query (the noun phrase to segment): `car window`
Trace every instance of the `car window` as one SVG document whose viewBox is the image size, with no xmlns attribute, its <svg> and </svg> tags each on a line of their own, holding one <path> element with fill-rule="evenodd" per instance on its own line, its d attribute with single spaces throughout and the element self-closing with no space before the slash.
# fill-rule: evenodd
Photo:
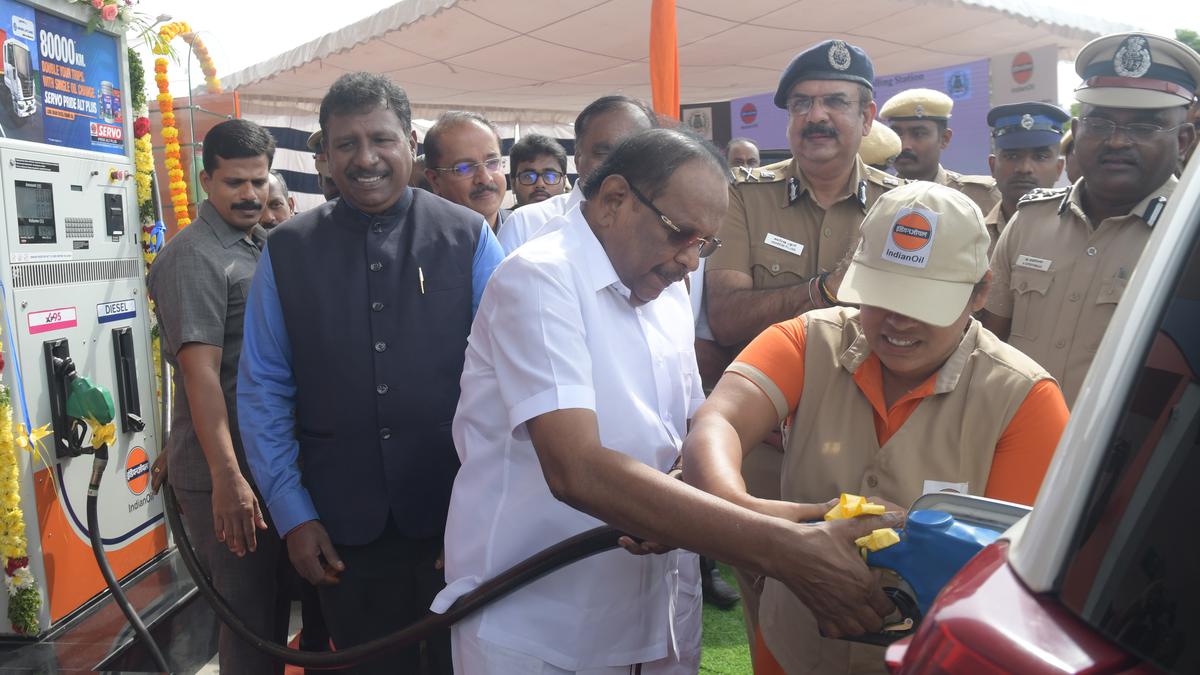
<svg viewBox="0 0 1200 675">
<path fill-rule="evenodd" d="M 1137 355 L 1143 366 L 1129 397 L 1116 397 L 1125 407 L 1113 413 L 1121 417 L 1107 450 L 1062 577 L 1059 597 L 1073 612 L 1126 649 L 1170 672 L 1200 673 L 1200 603 L 1200 495 L 1200 328 L 1200 247 L 1195 247 L 1159 323 L 1148 354 Z"/>
</svg>

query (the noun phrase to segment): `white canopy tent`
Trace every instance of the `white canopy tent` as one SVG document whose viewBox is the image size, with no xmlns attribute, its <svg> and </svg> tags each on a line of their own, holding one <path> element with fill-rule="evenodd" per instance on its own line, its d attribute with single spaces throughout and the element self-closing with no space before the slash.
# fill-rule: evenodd
<svg viewBox="0 0 1200 675">
<path fill-rule="evenodd" d="M 226 87 L 246 97 L 316 102 L 340 74 L 358 70 L 381 72 L 404 85 L 415 105 L 439 109 L 462 108 L 507 111 L 512 121 L 546 121 L 545 112 L 556 112 L 555 121 L 566 121 L 600 93 L 618 91 L 639 97 L 648 97 L 649 2 L 643 0 L 404 0 L 360 21 L 221 79 Z M 926 69 L 1055 44 L 1062 59 L 1073 59 L 1076 50 L 1093 37 L 1130 28 L 1041 3 L 1018 0 L 737 0 L 679 0 L 677 12 L 683 102 L 724 100 L 774 89 L 781 68 L 803 46 L 834 36 L 865 48 L 880 74 Z"/>
<path fill-rule="evenodd" d="M 448 108 L 480 111 L 510 135 L 517 124 L 568 139 L 576 112 L 600 95 L 617 92 L 648 99 L 650 94 L 648 59 L 650 2 L 641 0 L 403 0 L 367 18 L 222 78 L 226 89 L 238 92 L 243 115 L 298 129 L 316 129 L 316 106 L 332 82 L 343 73 L 361 70 L 383 73 L 404 86 L 414 106 L 414 118 L 429 120 Z M 1131 27 L 1026 0 L 677 0 L 681 98 L 684 103 L 726 100 L 774 89 L 781 69 L 797 51 L 819 40 L 836 37 L 866 49 L 880 74 L 928 69 L 1056 44 L 1060 59 L 1068 60 L 1091 38 Z"/>
</svg>

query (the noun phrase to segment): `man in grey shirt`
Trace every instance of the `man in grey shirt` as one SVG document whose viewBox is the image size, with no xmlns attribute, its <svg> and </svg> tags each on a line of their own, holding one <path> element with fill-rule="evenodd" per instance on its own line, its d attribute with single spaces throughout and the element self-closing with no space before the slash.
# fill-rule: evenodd
<svg viewBox="0 0 1200 675">
<path fill-rule="evenodd" d="M 268 193 L 269 172 L 275 145 L 270 133 L 253 122 L 235 119 L 217 124 L 204 138 L 202 185 L 208 194 L 194 223 L 177 233 L 152 265 L 148 282 L 159 324 L 165 360 L 174 368 L 175 393 L 171 435 L 167 440 L 167 463 L 171 482 L 177 494 L 188 533 L 219 592 L 256 634 L 283 642 L 287 628 L 287 604 L 276 590 L 281 551 L 280 539 L 267 522 L 245 460 L 238 427 L 236 397 L 237 369 L 242 345 L 245 302 L 266 232 L 258 224 Z M 219 647 L 221 673 L 283 673 L 283 667 L 242 641 L 222 625 Z"/>
</svg>

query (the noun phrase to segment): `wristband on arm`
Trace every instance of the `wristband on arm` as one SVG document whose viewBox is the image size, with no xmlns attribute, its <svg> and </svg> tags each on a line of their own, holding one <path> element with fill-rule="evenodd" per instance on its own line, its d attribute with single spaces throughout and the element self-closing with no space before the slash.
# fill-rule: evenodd
<svg viewBox="0 0 1200 675">
<path fill-rule="evenodd" d="M 826 281 L 829 275 L 828 271 L 817 276 L 817 286 L 823 301 L 828 307 L 836 306 L 840 304 L 835 295 L 831 292 L 827 286 Z"/>
</svg>

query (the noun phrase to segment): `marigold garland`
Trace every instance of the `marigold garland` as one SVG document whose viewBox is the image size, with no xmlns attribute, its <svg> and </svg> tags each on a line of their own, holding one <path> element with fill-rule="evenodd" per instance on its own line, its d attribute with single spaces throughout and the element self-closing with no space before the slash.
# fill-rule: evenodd
<svg viewBox="0 0 1200 675">
<path fill-rule="evenodd" d="M 200 63 L 209 91 L 220 94 L 221 88 L 211 56 L 199 36 L 195 34 L 187 22 L 172 22 L 159 29 L 160 43 L 154 51 L 159 55 L 155 61 L 155 81 L 159 91 L 157 98 L 162 118 L 162 135 L 164 143 L 165 164 L 168 174 L 168 189 L 172 206 L 179 228 L 186 227 L 190 222 L 188 187 L 180 159 L 179 133 L 177 128 L 167 74 L 168 62 L 165 56 L 171 40 L 178 36 L 191 46 Z"/>
<path fill-rule="evenodd" d="M 0 551 L 4 564 L 6 590 L 8 594 L 8 617 L 14 631 L 23 635 L 35 635 L 41 632 L 38 619 L 41 606 L 41 598 L 28 563 L 25 524 L 20 502 L 19 470 L 13 429 L 11 400 L 7 388 L 0 384 Z M 0 372 L 4 365 L 2 351 L 0 351 Z"/>
<path fill-rule="evenodd" d="M 153 262 L 158 250 L 155 228 L 155 213 L 153 193 L 153 184 L 154 162 L 149 122 L 146 118 L 140 117 L 135 121 L 134 128 L 135 135 L 134 146 L 135 172 L 139 218 L 142 231 L 142 243 L 143 257 L 147 267 Z"/>
</svg>

